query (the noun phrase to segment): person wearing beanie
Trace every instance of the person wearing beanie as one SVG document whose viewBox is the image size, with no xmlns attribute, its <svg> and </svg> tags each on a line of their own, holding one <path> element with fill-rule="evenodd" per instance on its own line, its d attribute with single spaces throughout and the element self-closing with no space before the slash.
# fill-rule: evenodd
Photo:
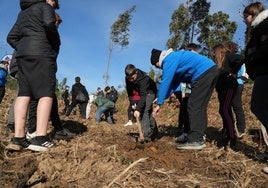
<svg viewBox="0 0 268 188">
<path fill-rule="evenodd" d="M 192 90 L 188 100 L 187 109 L 189 115 L 190 127 L 188 134 L 186 143 L 180 143 L 177 145 L 177 149 L 184 149 L 199 150 L 205 147 L 204 137 L 207 126 L 207 109 L 208 103 L 214 89 L 216 83 L 218 72 L 216 64 L 212 60 L 207 57 L 191 51 L 187 50 L 173 51 L 172 49 L 164 50 L 159 53 L 160 50 L 152 49 L 151 54 L 151 64 L 158 68 L 162 69 L 162 75 L 159 87 L 157 99 L 157 104 L 153 110 L 153 116 L 156 117 L 160 112 L 160 106 L 164 104 L 165 99 L 169 97 L 174 92 L 178 91 L 181 83 L 185 83 L 190 84 Z"/>
</svg>

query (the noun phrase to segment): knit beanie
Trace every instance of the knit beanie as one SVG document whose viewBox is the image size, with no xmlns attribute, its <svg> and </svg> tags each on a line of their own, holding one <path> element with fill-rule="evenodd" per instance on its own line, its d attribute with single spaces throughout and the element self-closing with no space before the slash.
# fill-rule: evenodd
<svg viewBox="0 0 268 188">
<path fill-rule="evenodd" d="M 156 49 L 152 49 L 151 54 L 151 64 L 154 65 L 158 62 L 159 62 L 159 58 L 162 51 Z"/>
</svg>

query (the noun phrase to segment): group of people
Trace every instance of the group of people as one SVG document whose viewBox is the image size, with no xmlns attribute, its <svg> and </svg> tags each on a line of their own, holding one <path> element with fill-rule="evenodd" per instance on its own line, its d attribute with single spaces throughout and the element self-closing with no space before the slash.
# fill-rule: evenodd
<svg viewBox="0 0 268 188">
<path fill-rule="evenodd" d="M 260 121 L 264 140 L 268 146 L 268 125 L 267 94 L 268 90 L 266 82 L 268 78 L 267 52 L 268 46 L 268 12 L 259 1 L 246 6 L 243 12 L 244 21 L 247 26 L 246 35 L 245 59 L 237 54 L 237 45 L 233 43 L 219 44 L 213 48 L 210 58 L 188 49 L 175 51 L 171 49 L 165 50 L 152 49 L 150 58 L 151 64 L 163 71 L 158 86 L 146 73 L 129 63 L 125 68 L 125 78 L 126 88 L 129 99 L 128 117 L 129 121 L 126 125 L 131 125 L 133 119 L 140 122 L 143 136 L 139 139 L 151 140 L 157 128 L 155 117 L 161 112 L 161 107 L 171 94 L 182 93 L 177 97 L 186 104 L 183 106 L 187 116 L 185 132 L 187 132 L 185 142 L 178 142 L 177 149 L 201 149 L 206 146 L 204 138 L 207 126 L 207 106 L 213 91 L 216 87 L 220 106 L 219 110 L 223 123 L 224 145 L 236 146 L 236 138 L 244 136 L 245 130 L 244 114 L 241 110 L 241 94 L 242 90 L 239 86 L 237 79 L 241 78 L 238 74 L 244 62 L 249 77 L 254 81 L 252 93 L 251 106 L 252 111 Z M 15 134 L 11 141 L 12 147 L 18 149 L 25 148 L 36 151 L 44 151 L 53 146 L 53 142 L 47 137 L 48 119 L 59 120 L 55 91 L 57 67 L 56 62 L 61 45 L 58 27 L 62 20 L 55 10 L 59 8 L 58 0 L 37 0 L 33 1 L 25 0 L 20 0 L 21 11 L 15 23 L 7 36 L 7 41 L 16 52 L 18 92 L 14 107 L 15 129 Z M 75 83 L 72 87 L 72 102 L 70 103 L 64 94 L 66 107 L 63 112 L 68 117 L 75 106 L 79 103 L 81 110 L 82 118 L 86 118 L 86 108 L 89 98 L 88 92 L 80 82 L 80 77 L 75 77 Z M 95 103 L 98 107 L 96 118 L 97 123 L 101 120 L 101 115 L 105 113 L 105 119 L 110 123 L 114 123 L 113 116 L 115 104 L 118 97 L 113 94 L 113 88 L 107 87 L 104 95 L 98 94 Z M 28 109 L 33 109 L 29 116 L 37 117 L 29 122 L 35 134 L 30 140 L 26 138 L 25 127 Z M 6 62 L 1 62 L 0 72 L 1 76 L 0 84 L 1 97 L 4 90 L 2 86 L 5 81 L 7 66 Z M 232 109 L 238 111 L 240 124 L 236 129 Z M 186 93 L 181 91 L 185 83 L 190 91 L 185 98 Z M 157 104 L 153 107 L 154 101 Z M 66 92 L 70 89 L 66 87 Z"/>
<path fill-rule="evenodd" d="M 87 119 L 89 118 L 89 114 L 91 110 L 91 107 L 94 103 L 97 107 L 96 115 L 95 119 L 98 124 L 101 120 L 106 120 L 109 124 L 114 124 L 115 122 L 113 115 L 115 111 L 115 105 L 118 98 L 118 93 L 114 86 L 106 86 L 104 90 L 104 91 L 99 87 L 98 86 L 96 94 L 92 94 L 90 96 L 85 86 L 80 82 L 82 78 L 78 77 L 75 77 L 75 83 L 72 87 L 71 92 L 71 101 L 70 103 L 69 97 L 70 95 L 69 90 L 70 86 L 65 86 L 65 90 L 62 95 L 62 96 L 65 106 L 62 112 L 63 112 L 68 119 L 73 109 L 78 105 L 79 109 L 82 119 Z"/>
</svg>

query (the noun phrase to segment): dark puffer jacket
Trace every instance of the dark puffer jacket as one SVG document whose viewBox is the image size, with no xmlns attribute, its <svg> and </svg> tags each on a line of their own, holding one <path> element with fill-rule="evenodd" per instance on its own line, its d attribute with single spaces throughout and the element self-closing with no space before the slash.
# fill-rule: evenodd
<svg viewBox="0 0 268 188">
<path fill-rule="evenodd" d="M 8 43 L 17 51 L 17 58 L 21 57 L 30 56 L 39 56 L 48 57 L 56 59 L 59 52 L 60 43 L 60 39 L 58 31 L 55 25 L 55 12 L 53 8 L 49 5 L 45 3 L 45 0 L 20 0 L 21 11 L 19 14 L 16 22 L 9 33 L 7 39 Z"/>
<path fill-rule="evenodd" d="M 247 72 L 249 76 L 254 81 L 256 77 L 262 75 L 268 75 L 268 62 L 267 64 L 268 58 L 268 10 L 265 10 L 260 13 L 254 20 L 251 25 L 253 28 L 251 35 L 251 38 L 246 47 L 245 56 L 245 63 Z"/>
<path fill-rule="evenodd" d="M 137 70 L 137 79 L 135 82 L 131 82 L 126 79 L 128 78 L 125 78 L 127 93 L 129 97 L 130 101 L 130 104 L 132 104 L 131 98 L 132 98 L 134 92 L 133 92 L 134 90 L 138 92 L 140 96 L 140 100 L 138 101 L 136 110 L 140 112 L 145 109 L 146 101 L 147 94 L 157 94 L 157 90 L 156 83 L 144 72 L 138 69 Z"/>
</svg>

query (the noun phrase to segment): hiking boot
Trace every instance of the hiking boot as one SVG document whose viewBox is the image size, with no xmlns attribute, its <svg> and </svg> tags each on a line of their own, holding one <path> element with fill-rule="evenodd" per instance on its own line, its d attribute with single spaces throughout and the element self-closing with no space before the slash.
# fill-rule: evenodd
<svg viewBox="0 0 268 188">
<path fill-rule="evenodd" d="M 176 148 L 178 149 L 193 150 L 200 150 L 202 149 L 206 146 L 205 142 L 188 142 L 184 143 L 178 144 Z"/>
<path fill-rule="evenodd" d="M 265 127 L 263 127 L 265 126 L 261 124 L 261 127 L 262 135 L 266 145 L 268 146 L 268 135 Z"/>
<path fill-rule="evenodd" d="M 175 142 L 177 143 L 180 142 L 186 142 L 188 138 L 187 139 L 188 134 L 186 133 L 182 133 L 181 135 L 175 138 Z"/>
<path fill-rule="evenodd" d="M 27 137 L 18 138 L 20 137 L 13 137 L 11 140 L 11 141 L 6 147 L 7 150 L 20 151 L 22 149 L 28 149 L 28 148 L 31 144 L 32 143 L 25 138 Z"/>
<path fill-rule="evenodd" d="M 54 139 L 60 139 L 58 140 L 63 139 L 69 139 L 73 138 L 76 134 L 71 132 L 67 129 L 63 128 L 65 129 L 59 130 L 61 131 L 56 131 L 54 137 Z"/>
<path fill-rule="evenodd" d="M 54 146 L 53 142 L 50 141 L 47 136 L 36 136 L 36 137 L 32 139 L 32 144 L 27 148 L 33 151 L 38 151 L 43 152 L 48 150 L 48 148 L 50 148 Z"/>
<path fill-rule="evenodd" d="M 30 133 L 27 131 L 26 136 L 27 139 L 30 140 L 31 140 L 36 137 L 36 132 Z"/>
</svg>

